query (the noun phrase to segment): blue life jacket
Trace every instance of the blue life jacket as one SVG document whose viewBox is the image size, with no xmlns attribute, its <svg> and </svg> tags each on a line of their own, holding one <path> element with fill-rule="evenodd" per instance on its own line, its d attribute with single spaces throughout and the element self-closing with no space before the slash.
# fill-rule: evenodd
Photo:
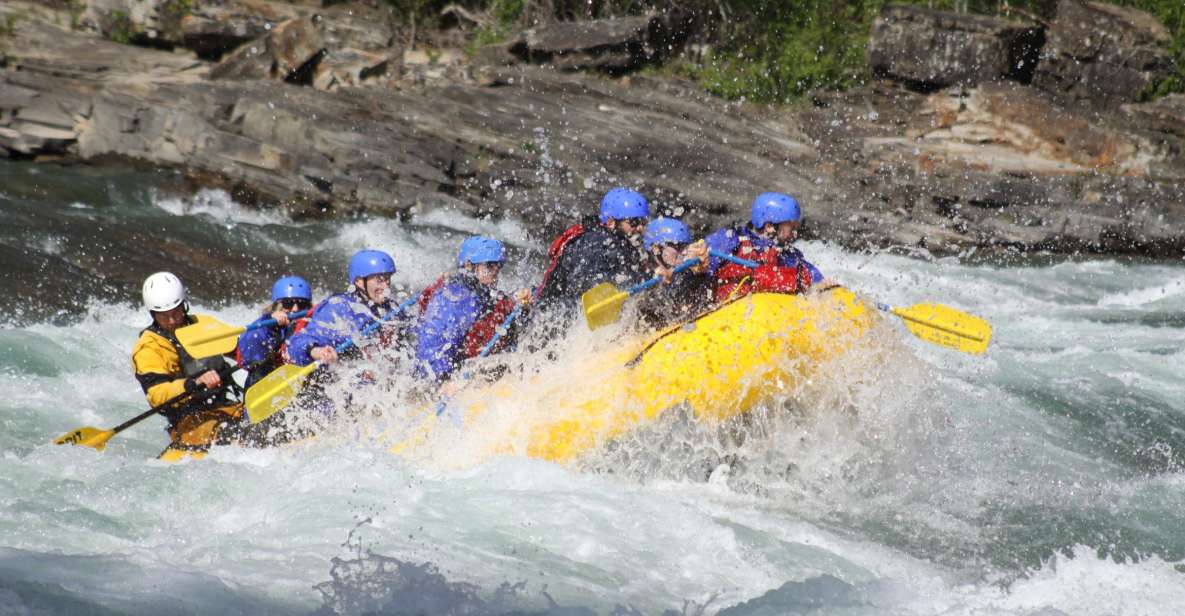
<svg viewBox="0 0 1185 616">
<path fill-rule="evenodd" d="M 747 240 L 754 250 L 761 253 L 771 250 L 777 251 L 778 265 L 789 267 L 804 266 L 810 272 L 812 283 L 820 283 L 825 277 L 818 268 L 806 260 L 802 252 L 793 246 L 780 245 L 774 240 L 768 239 L 759 234 L 748 224 L 739 224 L 732 227 L 718 230 L 704 239 L 710 250 L 735 255 L 742 239 Z M 709 271 L 714 274 L 724 261 L 716 257 L 710 257 Z M 743 257 L 752 260 L 763 261 L 750 255 Z"/>
<path fill-rule="evenodd" d="M 377 304 L 373 303 L 358 289 L 351 290 L 331 296 L 317 306 L 307 326 L 288 340 L 288 356 L 291 363 L 300 366 L 308 365 L 314 361 L 309 354 L 313 348 L 324 346 L 334 347 L 352 339 L 355 345 L 362 346 L 366 342 L 356 337 L 364 329 L 382 318 L 391 311 L 397 309 L 397 305 L 390 300 Z M 393 323 L 400 317 L 393 317 Z"/>
<path fill-rule="evenodd" d="M 467 338 L 478 323 L 493 312 L 506 299 L 506 295 L 494 288 L 481 284 L 470 272 L 462 271 L 450 275 L 444 285 L 434 292 L 421 316 L 417 329 L 417 341 L 413 374 L 418 378 L 431 378 L 438 382 L 446 381 L 461 363 L 473 355 L 473 344 L 467 344 Z"/>
<path fill-rule="evenodd" d="M 270 313 L 265 313 L 248 327 L 247 331 L 240 335 L 236 354 L 239 366 L 249 370 L 244 386 L 249 387 L 278 367 L 283 363 L 280 351 L 284 343 L 293 333 L 296 321 L 294 320 L 286 327 L 281 327 L 277 324 L 253 329 L 250 327 L 272 318 Z"/>
</svg>

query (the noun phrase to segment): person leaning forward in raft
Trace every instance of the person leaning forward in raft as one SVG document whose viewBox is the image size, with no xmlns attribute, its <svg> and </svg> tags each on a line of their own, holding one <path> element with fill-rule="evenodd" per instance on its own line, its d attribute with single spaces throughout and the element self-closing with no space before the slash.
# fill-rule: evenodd
<svg viewBox="0 0 1185 616">
<path fill-rule="evenodd" d="M 389 296 L 392 275 L 396 272 L 394 260 L 388 253 L 377 250 L 362 250 L 354 255 L 349 262 L 348 275 L 351 286 L 347 291 L 331 296 L 318 305 L 307 326 L 288 341 L 287 354 L 290 362 L 302 367 L 316 361 L 331 363 L 338 361 L 339 355 L 335 347 L 349 340 L 360 346 L 364 341 L 355 338 L 371 324 L 394 317 L 398 308 Z M 376 339 L 381 346 L 389 346 L 394 342 L 393 328 L 384 330 Z M 357 345 L 342 355 L 361 357 Z"/>
<path fill-rule="evenodd" d="M 459 366 L 465 361 L 483 354 L 485 347 L 493 340 L 498 329 L 514 311 L 517 301 L 496 288 L 500 271 L 505 261 L 505 248 L 501 242 L 493 238 L 474 236 L 463 241 L 457 257 L 458 269 L 453 273 L 442 277 L 422 293 L 419 301 L 421 318 L 417 328 L 417 341 L 414 376 L 440 384 L 450 379 Z M 515 325 L 511 323 L 486 354 L 500 352 L 513 344 Z M 529 302 L 531 295 L 528 289 L 516 293 L 519 305 Z"/>
<path fill-rule="evenodd" d="M 363 358 L 368 351 L 378 348 L 394 348 L 406 323 L 401 317 L 402 310 L 390 298 L 391 277 L 396 271 L 394 260 L 388 253 L 377 250 L 361 250 L 350 259 L 348 270 L 350 287 L 347 291 L 331 296 L 317 305 L 306 327 L 292 336 L 287 342 L 286 355 L 289 362 L 298 366 L 306 366 L 316 361 L 322 364 L 332 364 L 341 359 Z M 322 397 L 315 406 L 327 415 L 332 413 L 332 406 Z M 308 394 L 317 397 L 319 388 L 315 384 L 305 390 L 314 390 Z M 348 342 L 353 343 L 339 355 L 337 348 Z M 326 376 L 314 377 L 314 383 L 324 384 Z"/>
<path fill-rule="evenodd" d="M 650 206 L 645 197 L 636 191 L 619 187 L 608 191 L 601 200 L 599 217 L 587 219 L 567 229 L 550 244 L 548 251 L 550 263 L 536 292 L 536 321 L 546 313 L 554 334 L 564 330 L 578 313 L 581 295 L 598 284 L 605 282 L 626 286 L 645 281 L 650 275 L 646 256 L 641 249 L 642 232 L 650 216 Z"/>
<path fill-rule="evenodd" d="M 197 360 L 190 356 L 176 338 L 175 331 L 180 327 L 197 323 L 196 318 L 190 315 L 185 286 L 174 274 L 159 271 L 145 279 L 142 291 L 143 301 L 152 318 L 152 324 L 143 330 L 133 349 L 132 360 L 136 377 L 144 391 L 150 405 L 157 406 L 172 400 L 177 404 L 167 406 L 161 411 L 168 422 L 168 431 L 172 441 L 161 457 L 173 450 L 178 452 L 205 451 L 213 444 L 224 444 L 237 439 L 243 404 L 236 400 L 237 388 L 230 377 L 235 368 L 225 357 L 218 356 Z"/>
<path fill-rule="evenodd" d="M 705 239 L 711 250 L 759 263 L 759 267 L 751 268 L 715 257 L 710 258 L 710 268 L 716 278 L 715 297 L 717 301 L 726 301 L 755 292 L 799 293 L 825 281 L 823 274 L 792 245 L 797 237 L 802 218 L 799 202 L 791 196 L 774 192 L 760 194 L 752 203 L 750 221 L 714 232 Z"/>
<path fill-rule="evenodd" d="M 686 225 L 677 219 L 660 217 L 648 222 L 643 235 L 643 244 L 655 272 L 664 277 L 664 283 L 640 296 L 638 300 L 638 309 L 641 320 L 650 327 L 661 328 L 676 323 L 687 322 L 708 308 L 712 303 L 714 292 L 714 278 L 709 271 L 708 246 L 702 241 L 693 243 L 690 231 Z M 684 273 L 672 276 L 673 270 L 688 259 L 694 259 L 699 262 Z"/>
<path fill-rule="evenodd" d="M 271 295 L 272 301 L 259 318 L 247 327 L 247 331 L 240 335 L 237 346 L 236 357 L 238 364 L 249 372 L 243 387 L 248 388 L 284 363 L 282 350 L 286 341 L 307 323 L 307 319 L 291 319 L 290 315 L 297 312 L 307 311 L 312 308 L 312 290 L 308 282 L 300 276 L 283 276 L 273 284 Z M 270 320 L 276 323 L 260 328 L 259 323 Z"/>
</svg>

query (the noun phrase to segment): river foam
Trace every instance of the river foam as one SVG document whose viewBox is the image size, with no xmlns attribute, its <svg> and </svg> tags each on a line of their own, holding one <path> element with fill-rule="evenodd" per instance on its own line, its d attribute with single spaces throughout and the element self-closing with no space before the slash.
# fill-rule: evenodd
<svg viewBox="0 0 1185 616">
<path fill-rule="evenodd" d="M 127 356 L 148 315 L 133 306 L 135 287 L 87 297 L 65 316 L 32 316 L 0 328 L 0 605 L 12 613 L 256 613 L 299 614 L 426 613 L 681 614 L 1175 615 L 1185 606 L 1180 511 L 1185 510 L 1185 394 L 1182 265 L 1100 260 L 1009 267 L 853 253 L 825 243 L 804 242 L 803 249 L 832 279 L 899 307 L 934 300 L 985 317 L 996 330 L 987 356 L 969 357 L 915 340 L 890 316 L 876 327 L 868 345 L 755 415 L 736 440 L 671 417 L 668 423 L 568 467 L 512 455 L 476 455 L 481 436 L 442 442 L 422 461 L 391 455 L 380 435 L 411 406 L 379 395 L 371 401 L 381 416 L 331 430 L 318 440 L 267 450 L 220 448 L 205 461 L 168 465 L 153 459 L 166 442 L 161 418 L 152 418 L 114 438 L 105 452 L 50 445 L 49 439 L 83 424 L 109 428 L 147 408 Z M 299 225 L 219 218 L 216 212 L 171 214 L 145 201 L 117 205 L 149 220 L 192 227 L 194 237 L 221 238 L 258 261 L 278 258 L 275 248 L 243 239 L 262 235 L 288 246 L 294 267 L 332 260 L 333 271 L 312 274 L 319 295 L 333 290 L 347 253 L 366 244 L 391 250 L 401 266 L 397 281 L 414 290 L 450 267 L 452 245 L 474 230 L 507 236 L 520 263 L 508 273 L 507 287 L 528 284 L 538 274 L 540 245 L 515 239 L 516 224 L 448 217 L 409 226 L 391 220 Z M 91 197 L 88 210 L 66 206 L 52 233 L 67 257 L 80 237 L 118 238 L 122 230 L 75 229 L 114 207 Z M 193 306 L 232 324 L 253 320 L 258 302 L 199 293 Z M 499 410 L 487 438 L 522 417 L 555 411 L 520 403 Z M 595 348 L 597 337 L 585 332 L 569 339 L 566 349 Z M 554 384 L 576 386 L 578 378 L 557 369 Z"/>
</svg>

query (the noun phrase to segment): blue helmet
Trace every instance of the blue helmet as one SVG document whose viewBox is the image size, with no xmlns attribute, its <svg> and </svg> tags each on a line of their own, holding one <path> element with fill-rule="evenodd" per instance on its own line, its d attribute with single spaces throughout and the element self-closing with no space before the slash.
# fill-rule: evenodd
<svg viewBox="0 0 1185 616">
<path fill-rule="evenodd" d="M 643 246 L 648 249 L 653 245 L 666 243 L 687 244 L 691 242 L 691 235 L 687 225 L 676 219 L 660 217 L 649 222 L 646 226 L 643 238 Z"/>
<path fill-rule="evenodd" d="M 385 252 L 377 250 L 361 250 L 350 259 L 348 271 L 349 280 L 352 284 L 357 279 L 379 274 L 394 274 L 396 270 L 394 261 L 390 255 Z"/>
<path fill-rule="evenodd" d="M 286 276 L 277 280 L 272 287 L 272 301 L 275 302 L 284 299 L 296 298 L 311 301 L 312 297 L 311 287 L 306 280 L 298 276 Z"/>
<path fill-rule="evenodd" d="M 482 263 L 503 262 L 505 252 L 503 244 L 496 239 L 479 236 L 472 236 L 463 241 L 458 254 L 458 266 L 464 266 L 466 262 L 477 264 Z"/>
<path fill-rule="evenodd" d="M 754 228 L 761 229 L 768 223 L 778 224 L 784 222 L 792 221 L 796 222 L 801 220 L 801 213 L 799 203 L 791 196 L 774 192 L 768 192 L 760 195 L 753 201 L 751 213 L 751 222 Z"/>
<path fill-rule="evenodd" d="M 600 205 L 600 221 L 605 224 L 609 219 L 620 220 L 632 218 L 648 218 L 650 214 L 649 204 L 644 196 L 637 192 L 629 189 L 619 187 L 612 189 L 605 194 Z"/>
</svg>

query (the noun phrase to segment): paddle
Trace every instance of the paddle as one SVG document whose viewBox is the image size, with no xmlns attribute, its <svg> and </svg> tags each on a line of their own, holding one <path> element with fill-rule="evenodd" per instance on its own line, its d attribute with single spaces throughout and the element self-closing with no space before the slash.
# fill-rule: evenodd
<svg viewBox="0 0 1185 616">
<path fill-rule="evenodd" d="M 197 323 L 179 328 L 175 332 L 176 338 L 190 355 L 196 359 L 226 354 L 232 352 L 237 347 L 237 337 L 247 331 L 272 326 L 278 323 L 275 319 L 268 319 L 243 327 L 229 325 L 210 315 L 196 315 Z M 309 315 L 311 309 L 290 313 L 289 319 L 296 319 Z"/>
<path fill-rule="evenodd" d="M 597 285 L 585 292 L 581 297 L 582 304 L 588 326 L 591 331 L 618 321 L 624 301 L 631 296 L 655 286 L 663 280 L 663 276 L 657 276 L 646 281 L 637 284 L 624 291 L 619 289 L 611 283 L 605 282 Z M 684 261 L 673 270 L 672 275 L 680 273 L 700 263 L 700 259 L 692 258 Z"/>
<path fill-rule="evenodd" d="M 494 334 L 480 352 L 478 357 L 483 358 L 489 355 L 495 345 L 499 340 L 508 330 L 520 313 L 522 309 L 522 304 L 517 304 L 510 314 L 505 318 L 495 331 Z"/>
<path fill-rule="evenodd" d="M 246 391 L 244 409 L 249 423 L 259 423 L 286 407 L 299 393 L 305 379 L 324 363 L 319 360 L 303 367 L 287 364 L 281 366 L 254 384 Z M 419 295 L 413 295 L 396 309 L 363 329 L 357 336 L 364 337 L 372 333 L 393 317 L 401 314 L 419 299 Z M 340 354 L 356 344 L 352 338 L 337 345 L 335 351 Z"/>
<path fill-rule="evenodd" d="M 103 430 L 89 426 L 80 428 L 66 433 L 51 442 L 57 445 L 71 444 L 90 447 L 99 451 L 104 450 L 107 442 L 117 434 L 144 420 L 173 406 L 198 402 L 211 394 L 224 388 L 230 384 L 230 376 L 237 368 L 231 364 L 218 371 L 224 385 L 214 389 L 199 389 L 183 393 L 156 406 L 109 430 Z"/>
<path fill-rule="evenodd" d="M 983 319 L 944 305 L 931 303 L 918 304 L 905 308 L 897 308 L 877 301 L 876 308 L 902 318 L 911 334 L 927 342 L 969 354 L 981 354 L 985 352 L 992 334 L 991 325 Z M 761 265 L 757 262 L 740 258 L 717 251 L 710 251 L 711 256 L 729 261 L 746 267 L 755 268 Z"/>
</svg>

